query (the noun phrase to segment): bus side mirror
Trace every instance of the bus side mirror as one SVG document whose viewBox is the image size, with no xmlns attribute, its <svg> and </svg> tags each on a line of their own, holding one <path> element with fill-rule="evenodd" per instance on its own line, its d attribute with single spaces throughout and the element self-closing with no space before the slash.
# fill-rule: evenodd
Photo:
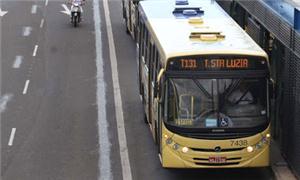
<svg viewBox="0 0 300 180">
<path fill-rule="evenodd" d="M 269 97 L 270 99 L 274 99 L 275 97 L 275 83 L 273 79 L 270 79 L 268 83 L 269 88 L 268 86 L 269 92 Z"/>
</svg>

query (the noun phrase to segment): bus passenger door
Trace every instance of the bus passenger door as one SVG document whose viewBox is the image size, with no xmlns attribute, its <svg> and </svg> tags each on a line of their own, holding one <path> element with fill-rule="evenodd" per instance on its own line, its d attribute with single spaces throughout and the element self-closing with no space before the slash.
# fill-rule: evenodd
<svg viewBox="0 0 300 180">
<path fill-rule="evenodd" d="M 157 142 L 157 118 L 157 108 L 158 108 L 156 104 L 155 99 L 156 98 L 154 93 L 156 86 L 157 80 L 157 76 L 161 67 L 159 61 L 159 54 L 154 44 L 153 46 L 152 44 L 150 60 L 151 58 L 150 65 L 150 90 L 151 88 L 149 101 L 150 106 L 149 108 L 150 116 L 150 120 L 153 138 L 154 138 L 155 142 Z"/>
<path fill-rule="evenodd" d="M 148 67 L 149 61 L 149 41 L 148 43 L 149 35 L 146 27 L 144 26 L 142 34 L 141 48 L 141 58 L 140 62 L 141 68 L 140 67 L 141 73 L 140 71 L 141 77 L 141 81 L 142 97 L 143 107 L 144 105 L 145 118 L 144 118 L 146 123 L 148 122 L 149 118 L 149 110 L 148 112 L 149 104 L 149 65 Z"/>
</svg>

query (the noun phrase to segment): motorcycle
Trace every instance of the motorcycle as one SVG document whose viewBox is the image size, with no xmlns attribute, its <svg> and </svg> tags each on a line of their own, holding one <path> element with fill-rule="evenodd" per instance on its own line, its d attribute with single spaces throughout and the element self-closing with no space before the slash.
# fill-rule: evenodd
<svg viewBox="0 0 300 180">
<path fill-rule="evenodd" d="M 80 22 L 81 22 L 82 10 L 82 3 L 78 1 L 76 1 L 76 0 L 72 2 L 71 9 L 71 23 L 75 26 L 73 27 L 77 27 Z"/>
</svg>

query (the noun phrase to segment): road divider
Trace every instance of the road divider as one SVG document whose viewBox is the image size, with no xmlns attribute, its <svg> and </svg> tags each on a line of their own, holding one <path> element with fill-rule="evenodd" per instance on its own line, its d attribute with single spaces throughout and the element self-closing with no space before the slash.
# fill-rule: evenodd
<svg viewBox="0 0 300 180">
<path fill-rule="evenodd" d="M 120 87 L 117 62 L 116 53 L 113 35 L 110 14 L 108 0 L 103 0 L 104 11 L 106 24 L 107 32 L 109 47 L 109 53 L 112 75 L 113 86 L 114 98 L 115 111 L 116 115 L 117 127 L 119 146 L 119 150 L 121 159 L 122 171 L 122 175 L 124 180 L 132 180 L 131 168 L 129 159 L 127 143 L 125 128 L 124 117 Z"/>
<path fill-rule="evenodd" d="M 99 139 L 98 137 L 99 145 L 99 175 L 98 180 L 113 180 L 111 169 L 110 152 L 111 154 L 111 143 L 109 139 L 108 126 L 107 118 L 106 113 L 106 86 L 104 76 L 104 68 L 102 46 L 101 20 L 99 6 L 99 0 L 93 0 L 94 21 L 95 35 L 96 60 L 97 74 L 97 91 L 98 125 L 98 133 Z"/>
</svg>

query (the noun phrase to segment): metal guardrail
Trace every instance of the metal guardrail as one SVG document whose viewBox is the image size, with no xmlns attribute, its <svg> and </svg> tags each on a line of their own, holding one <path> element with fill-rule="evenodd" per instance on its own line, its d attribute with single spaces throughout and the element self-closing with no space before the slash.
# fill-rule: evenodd
<svg viewBox="0 0 300 180">
<path fill-rule="evenodd" d="M 252 15 L 261 24 L 273 34 L 281 41 L 284 45 L 292 49 L 293 49 L 292 45 L 292 41 L 293 43 L 297 37 L 299 41 L 300 43 L 300 38 L 299 34 L 295 35 L 295 31 L 294 31 L 292 26 L 284 20 L 279 17 L 278 16 L 275 12 L 270 11 L 266 4 L 264 2 L 260 1 L 238 1 L 236 2 L 240 5 Z M 300 48 L 298 52 L 296 53 L 300 55 Z"/>
</svg>

